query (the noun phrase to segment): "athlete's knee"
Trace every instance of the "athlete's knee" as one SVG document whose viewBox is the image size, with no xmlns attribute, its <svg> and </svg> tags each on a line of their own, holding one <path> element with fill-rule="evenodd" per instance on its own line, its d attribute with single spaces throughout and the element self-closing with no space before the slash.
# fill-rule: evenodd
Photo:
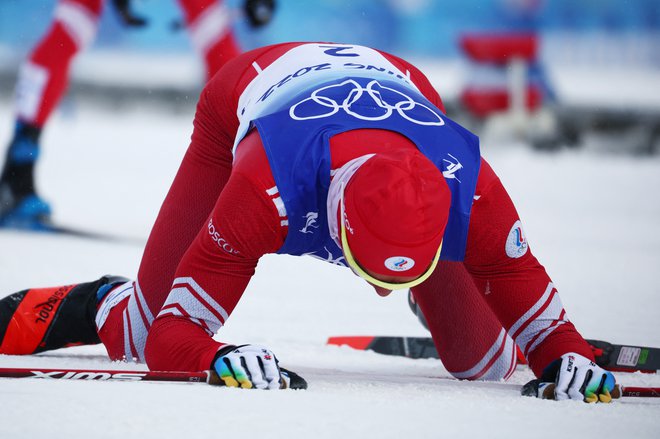
<svg viewBox="0 0 660 439">
<path fill-rule="evenodd" d="M 510 338 L 503 328 L 501 334 L 485 353 L 480 353 L 477 349 L 470 351 L 468 346 L 465 347 L 464 355 L 458 356 L 454 360 L 441 356 L 444 365 L 451 374 L 456 378 L 466 380 L 495 381 L 505 380 L 509 378 L 515 370 L 517 363 L 517 348 L 511 337 Z"/>
<path fill-rule="evenodd" d="M 99 337 L 106 349 L 111 360 L 119 360 L 140 362 L 144 361 L 144 353 L 147 336 L 154 318 L 143 295 L 138 282 L 129 281 L 114 288 L 100 304 L 96 318 L 96 325 Z"/>
<path fill-rule="evenodd" d="M 99 337 L 105 348 L 111 360 L 116 361 L 131 359 L 132 355 L 130 349 L 126 336 L 130 323 L 127 317 L 127 310 L 129 301 L 135 292 L 135 283 L 129 281 L 114 288 L 108 293 L 100 304 L 97 312 L 95 321 L 96 327 Z"/>
</svg>

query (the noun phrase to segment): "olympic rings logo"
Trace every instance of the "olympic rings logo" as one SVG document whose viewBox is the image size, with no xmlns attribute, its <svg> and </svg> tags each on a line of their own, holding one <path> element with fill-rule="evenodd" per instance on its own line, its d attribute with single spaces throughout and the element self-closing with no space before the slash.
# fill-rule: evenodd
<svg viewBox="0 0 660 439">
<path fill-rule="evenodd" d="M 350 79 L 338 84 L 322 87 L 312 92 L 310 96 L 295 104 L 289 110 L 290 117 L 295 120 L 301 120 L 319 119 L 329 117 L 342 110 L 352 117 L 363 120 L 374 121 L 388 119 L 396 111 L 400 116 L 413 123 L 426 126 L 443 126 L 445 123 L 441 116 L 432 108 L 414 100 L 409 96 L 395 89 L 384 86 L 376 80 L 372 80 L 364 87 L 354 80 Z M 340 103 L 328 95 L 335 95 L 336 89 L 343 89 L 346 97 Z"/>
</svg>

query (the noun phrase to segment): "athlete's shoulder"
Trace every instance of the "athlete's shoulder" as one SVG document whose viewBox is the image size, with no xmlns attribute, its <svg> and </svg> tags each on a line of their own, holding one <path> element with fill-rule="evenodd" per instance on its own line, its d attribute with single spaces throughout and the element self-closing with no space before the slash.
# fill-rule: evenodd
<svg viewBox="0 0 660 439">
<path fill-rule="evenodd" d="M 424 74 L 420 68 L 408 61 L 396 55 L 376 49 L 374 49 L 400 70 L 406 74 L 424 96 L 443 112 L 446 112 L 444 105 L 440 96 L 431 83 L 428 77 Z"/>
<path fill-rule="evenodd" d="M 251 59 L 258 64 L 260 69 L 263 69 L 288 52 L 293 49 L 309 43 L 303 42 L 287 42 L 285 43 L 278 43 L 257 48 L 243 53 L 240 57 Z"/>
<path fill-rule="evenodd" d="M 356 44 L 316 41 L 318 42 L 293 42 L 279 43 L 261 47 L 244 53 L 242 56 L 255 59 L 260 59 L 260 67 L 265 67 L 261 64 L 267 59 L 273 61 L 291 50 L 304 46 L 316 47 L 321 49 L 330 55 L 349 57 L 358 55 L 350 52 L 350 48 L 360 48 L 364 50 L 377 52 L 398 67 L 411 67 L 416 70 L 419 70 L 409 62 L 391 53 L 367 46 Z"/>
</svg>

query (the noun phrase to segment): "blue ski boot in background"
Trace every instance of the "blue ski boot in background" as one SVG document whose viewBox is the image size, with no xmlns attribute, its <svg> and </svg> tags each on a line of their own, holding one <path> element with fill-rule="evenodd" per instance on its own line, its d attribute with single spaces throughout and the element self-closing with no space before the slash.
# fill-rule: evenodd
<svg viewBox="0 0 660 439">
<path fill-rule="evenodd" d="M 50 205 L 36 194 L 34 182 L 34 167 L 39 154 L 39 139 L 41 132 L 41 128 L 33 125 L 17 122 L 13 138 L 10 144 L 2 173 L 0 177 L 0 228 L 10 228 L 28 230 L 47 230 L 50 222 L 51 212 Z"/>
</svg>

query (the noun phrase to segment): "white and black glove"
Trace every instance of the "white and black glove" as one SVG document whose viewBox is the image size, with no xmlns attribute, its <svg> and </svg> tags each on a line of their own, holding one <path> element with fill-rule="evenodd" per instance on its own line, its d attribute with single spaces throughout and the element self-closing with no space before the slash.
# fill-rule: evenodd
<svg viewBox="0 0 660 439">
<path fill-rule="evenodd" d="M 218 351 L 213 366 L 218 375 L 227 387 L 239 387 L 249 389 L 253 388 L 262 389 L 280 389 L 282 382 L 281 374 L 275 355 L 268 349 L 261 346 L 247 344 L 239 346 L 226 346 Z"/>
<path fill-rule="evenodd" d="M 523 387 L 522 394 L 528 396 L 535 396 L 546 399 L 565 400 L 577 400 L 592 403 L 597 402 L 610 403 L 613 398 L 612 394 L 616 385 L 616 381 L 612 373 L 605 370 L 587 358 L 577 353 L 568 353 L 563 355 L 548 366 L 540 379 L 531 381 Z"/>
<path fill-rule="evenodd" d="M 213 368 L 226 386 L 233 387 L 264 389 L 286 389 L 301 390 L 307 388 L 307 383 L 304 378 L 292 371 L 279 367 L 278 360 L 270 350 L 261 346 L 247 344 L 239 346 L 228 345 L 219 350 L 213 362 Z"/>
</svg>

